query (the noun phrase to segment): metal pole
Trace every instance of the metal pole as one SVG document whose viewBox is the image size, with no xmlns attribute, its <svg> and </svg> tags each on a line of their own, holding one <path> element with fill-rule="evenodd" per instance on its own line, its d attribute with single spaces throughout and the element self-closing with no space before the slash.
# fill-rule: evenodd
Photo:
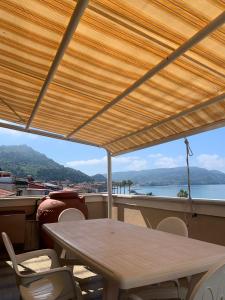
<svg viewBox="0 0 225 300">
<path fill-rule="evenodd" d="M 186 160 L 187 168 L 188 190 L 188 197 L 190 205 L 190 212 L 193 213 L 193 209 L 191 193 L 191 189 L 190 174 L 189 160 L 189 156 L 193 156 L 193 153 L 190 147 L 189 142 L 187 138 L 185 138 L 184 142 L 186 146 Z"/>
<path fill-rule="evenodd" d="M 7 123 L 1 122 L 0 123 L 0 129 L 1 127 L 4 128 L 14 130 L 26 133 L 28 133 L 43 136 L 56 139 L 63 140 L 71 142 L 79 143 L 84 144 L 89 146 L 100 147 L 99 145 L 89 142 L 78 139 L 71 138 L 69 139 L 62 135 L 57 134 L 36 129 L 27 129 L 21 126 Z"/>
<path fill-rule="evenodd" d="M 0 97 L 0 101 L 7 107 L 16 115 L 20 122 L 24 123 L 25 122 L 23 118 L 14 110 L 12 106 L 8 104 L 5 100 Z"/>
<path fill-rule="evenodd" d="M 164 124 L 167 122 L 175 120 L 187 115 L 198 110 L 206 108 L 210 106 L 211 105 L 219 103 L 225 100 L 225 93 L 223 93 L 221 94 L 211 98 L 204 102 L 202 102 L 190 108 L 184 110 L 176 114 L 162 120 L 154 123 L 155 124 L 149 125 L 147 126 L 134 132 L 130 133 L 112 141 L 107 143 L 102 146 L 105 147 L 111 144 L 136 135 L 136 134 L 143 133 L 149 130 Z"/>
<path fill-rule="evenodd" d="M 191 190 L 190 175 L 189 159 L 189 156 L 192 156 L 193 154 L 190 148 L 188 139 L 186 137 L 184 141 L 184 142 L 186 146 L 186 157 L 187 171 L 188 187 L 188 198 L 191 200 L 192 199 L 191 194 Z"/>
<path fill-rule="evenodd" d="M 107 153 L 108 170 L 107 182 L 108 198 L 108 218 L 112 218 L 112 201 L 113 203 L 112 194 L 112 167 L 111 154 L 108 150 Z"/>
<path fill-rule="evenodd" d="M 69 43 L 71 40 L 76 29 L 83 14 L 85 10 L 88 5 L 89 0 L 79 0 L 77 3 L 66 30 L 59 47 L 49 70 L 38 97 L 31 114 L 26 126 L 26 129 L 28 129 L 32 122 L 36 113 L 37 112 L 42 101 L 47 91 L 49 85 L 53 79 L 56 72 L 65 52 L 67 48 Z"/>
<path fill-rule="evenodd" d="M 225 126 L 225 121 L 224 119 L 222 120 L 216 121 L 211 124 L 205 124 L 200 127 L 190 129 L 186 131 L 179 133 L 174 134 L 169 136 L 162 139 L 156 140 L 152 142 L 147 142 L 141 145 L 132 147 L 128 149 L 115 152 L 112 156 L 116 156 L 124 154 L 143 149 L 157 145 L 158 145 L 176 140 L 183 138 L 188 135 L 190 135 L 189 136 L 198 134 L 204 132 L 223 127 Z M 108 145 L 110 146 L 114 143 L 112 141 L 112 143 Z M 102 145 L 102 147 L 105 147 L 105 145 Z"/>
</svg>

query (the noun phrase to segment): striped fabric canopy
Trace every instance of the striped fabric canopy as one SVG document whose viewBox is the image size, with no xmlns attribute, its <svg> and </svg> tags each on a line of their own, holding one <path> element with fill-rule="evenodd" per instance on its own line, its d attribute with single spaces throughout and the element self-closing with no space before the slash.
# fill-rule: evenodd
<svg viewBox="0 0 225 300">
<path fill-rule="evenodd" d="M 225 125 L 225 0 L 89 0 L 74 1 L 70 0 L 1 0 L 0 8 L 0 125 L 21 130 L 95 145 L 106 148 L 111 154 L 115 155 L 168 141 L 221 126 Z"/>
</svg>

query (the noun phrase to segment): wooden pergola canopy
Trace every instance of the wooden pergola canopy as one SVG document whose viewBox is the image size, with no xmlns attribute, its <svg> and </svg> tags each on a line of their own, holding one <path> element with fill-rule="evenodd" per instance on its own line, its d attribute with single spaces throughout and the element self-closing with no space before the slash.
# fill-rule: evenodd
<svg viewBox="0 0 225 300">
<path fill-rule="evenodd" d="M 78 1 L 68 0 L 5 0 L 0 2 L 0 126 L 6 127 L 72 141 L 85 143 L 105 148 L 113 155 L 119 154 L 172 140 L 221 126 L 225 124 L 225 5 L 223 0 L 201 0 L 197 1 L 183 0 L 120 0 L 82 0 Z"/>
</svg>

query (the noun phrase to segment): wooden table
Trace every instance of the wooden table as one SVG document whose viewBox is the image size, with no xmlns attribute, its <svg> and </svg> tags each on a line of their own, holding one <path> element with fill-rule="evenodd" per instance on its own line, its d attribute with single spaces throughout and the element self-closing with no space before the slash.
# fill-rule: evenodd
<svg viewBox="0 0 225 300">
<path fill-rule="evenodd" d="M 87 265 L 92 267 L 102 274 L 106 279 L 105 299 L 117 299 L 119 289 L 128 289 L 175 279 L 200 273 L 208 270 L 212 265 L 225 258 L 225 247 L 217 245 L 154 230 L 109 219 L 98 219 L 92 220 L 45 224 L 44 228 L 49 234 L 54 239 L 65 248 L 74 252 Z"/>
</svg>

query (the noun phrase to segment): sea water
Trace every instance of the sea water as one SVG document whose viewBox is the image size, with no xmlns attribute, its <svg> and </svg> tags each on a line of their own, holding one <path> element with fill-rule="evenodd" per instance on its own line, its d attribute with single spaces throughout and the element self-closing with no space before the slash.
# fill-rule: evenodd
<svg viewBox="0 0 225 300">
<path fill-rule="evenodd" d="M 225 184 L 218 184 L 216 185 L 192 185 L 191 188 L 191 194 L 192 198 L 216 199 L 221 199 L 225 200 Z M 176 197 L 178 192 L 180 191 L 180 189 L 188 190 L 188 187 L 184 185 L 179 185 L 157 186 L 133 186 L 135 185 L 131 186 L 131 190 L 135 190 L 138 194 L 144 194 L 151 193 L 155 196 L 161 196 Z M 124 189 L 122 187 L 121 191 L 122 195 L 124 193 Z M 126 193 L 128 193 L 128 188 L 126 188 Z"/>
</svg>

